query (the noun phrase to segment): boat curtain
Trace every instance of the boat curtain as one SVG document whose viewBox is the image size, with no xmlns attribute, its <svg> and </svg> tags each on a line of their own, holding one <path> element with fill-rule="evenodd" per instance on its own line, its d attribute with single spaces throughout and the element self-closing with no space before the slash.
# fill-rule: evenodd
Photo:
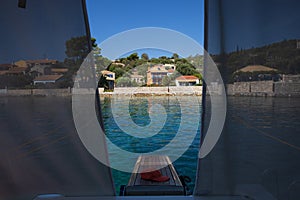
<svg viewBox="0 0 300 200">
<path fill-rule="evenodd" d="M 209 195 L 213 196 L 228 195 L 246 196 L 256 199 L 299 199 L 300 177 L 299 126 L 298 122 L 299 108 L 299 100 L 292 95 L 299 95 L 299 84 L 291 80 L 289 82 L 282 77 L 288 74 L 296 76 L 299 72 L 299 64 L 296 58 L 300 55 L 298 38 L 300 40 L 299 23 L 300 18 L 299 11 L 299 2 L 295 0 L 282 1 L 278 0 L 206 0 L 205 5 L 205 47 L 208 52 L 206 56 L 212 58 L 220 72 L 226 89 L 227 99 L 227 110 L 225 124 L 219 140 L 212 150 L 206 157 L 199 159 L 197 181 L 193 195 Z M 207 91 L 203 129 L 204 141 L 208 127 L 217 124 L 210 124 L 211 116 L 211 95 Z M 279 86 L 288 88 L 288 84 L 293 87 L 293 91 L 281 91 Z M 265 70 L 280 69 L 272 73 Z M 258 72 L 250 71 L 259 68 Z M 205 71 L 209 67 L 206 62 Z"/>
<path fill-rule="evenodd" d="M 13 73 L 7 80 L 2 75 L 0 81 L 6 81 L 7 88 L 0 88 L 2 92 L 8 89 L 20 97 L 0 97 L 0 152 L 1 156 L 0 165 L 0 199 L 34 199 L 37 195 L 56 194 L 64 196 L 114 196 L 115 194 L 110 168 L 104 165 L 91 155 L 83 145 L 80 139 L 73 121 L 72 108 L 72 101 L 70 95 L 64 97 L 54 97 L 50 94 L 42 94 L 38 97 L 32 97 L 31 93 L 35 91 L 25 88 L 29 93 L 20 94 L 21 90 L 14 90 L 18 81 L 25 81 L 26 77 Z M 39 66 L 39 70 L 50 61 L 57 68 L 62 68 L 59 63 L 64 63 L 69 66 L 69 70 L 65 76 L 71 79 L 75 69 L 81 64 L 83 60 L 75 57 L 72 53 L 67 52 L 67 42 L 74 38 L 73 45 L 77 41 L 87 52 L 90 48 L 88 30 L 86 26 L 85 1 L 77 0 L 63 0 L 59 1 L 45 0 L 41 1 L 35 0 L 21 1 L 18 7 L 18 1 L 5 0 L 1 2 L 0 13 L 1 36 L 0 41 L 1 45 L 0 54 L 2 64 L 10 65 L 19 64 L 12 69 L 21 69 L 23 64 Z M 46 66 L 44 71 L 31 71 L 26 73 L 43 77 L 49 73 Z M 105 151 L 106 147 L 104 138 L 98 145 Z M 85 125 L 85 133 L 89 134 L 89 126 L 88 121 Z M 65 88 L 65 93 L 70 94 L 70 88 Z M 70 84 L 65 81 L 60 84 Z"/>
</svg>

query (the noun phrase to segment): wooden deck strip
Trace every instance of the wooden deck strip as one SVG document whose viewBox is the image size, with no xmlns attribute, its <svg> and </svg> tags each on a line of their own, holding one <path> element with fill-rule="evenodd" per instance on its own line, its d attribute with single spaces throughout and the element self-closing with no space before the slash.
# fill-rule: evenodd
<svg viewBox="0 0 300 200">
<path fill-rule="evenodd" d="M 150 156 L 140 156 L 137 160 L 130 179 L 126 187 L 126 195 L 159 195 L 157 194 L 164 195 L 184 195 L 184 189 L 179 178 L 175 169 L 171 161 L 168 156 L 163 156 L 154 155 Z M 169 181 L 162 182 L 158 182 L 146 180 L 142 179 L 140 173 L 149 169 L 159 169 L 159 170 L 163 176 L 167 176 L 170 178 Z"/>
<path fill-rule="evenodd" d="M 173 165 L 168 166 L 172 169 L 170 171 L 172 174 L 172 178 L 173 176 L 176 185 L 178 186 L 182 186 L 182 184 L 178 175 L 176 172 L 176 171 Z M 169 158 L 170 157 L 165 158 L 169 160 L 169 162 L 171 162 Z"/>
</svg>

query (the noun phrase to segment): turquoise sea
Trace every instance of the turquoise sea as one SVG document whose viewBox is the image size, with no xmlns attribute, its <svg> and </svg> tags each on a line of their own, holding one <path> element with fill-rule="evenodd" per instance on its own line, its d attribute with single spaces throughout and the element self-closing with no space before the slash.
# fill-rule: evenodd
<svg viewBox="0 0 300 200">
<path fill-rule="evenodd" d="M 191 193 L 194 187 L 198 153 L 200 140 L 201 114 L 201 97 L 157 97 L 127 97 L 105 98 L 101 99 L 103 119 L 107 137 L 113 144 L 126 151 L 140 154 L 149 153 L 162 149 L 176 139 L 176 135 L 183 134 L 176 145 L 176 149 L 167 150 L 166 154 L 170 156 L 179 175 L 189 176 L 192 180 L 188 185 Z M 116 166 L 123 165 L 130 165 L 132 169 L 137 159 L 130 156 L 124 159 L 108 145 L 111 162 L 117 163 Z M 124 172 L 120 170 L 114 169 L 113 174 L 117 193 L 121 185 L 126 185 L 130 177 L 130 173 Z M 137 129 L 136 125 L 140 127 L 141 134 L 143 130 L 150 132 L 149 137 L 141 138 L 131 134 Z M 182 156 L 176 151 L 182 147 Z M 118 112 L 114 112 L 113 107 L 118 107 Z M 173 157 L 178 158 L 177 160 L 172 159 Z M 130 115 L 128 119 L 126 115 Z M 184 148 L 186 146 L 186 152 Z"/>
</svg>

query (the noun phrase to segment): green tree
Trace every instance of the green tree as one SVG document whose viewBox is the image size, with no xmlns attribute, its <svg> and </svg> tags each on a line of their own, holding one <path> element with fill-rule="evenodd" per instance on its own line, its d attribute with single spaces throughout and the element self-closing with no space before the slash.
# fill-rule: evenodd
<svg viewBox="0 0 300 200">
<path fill-rule="evenodd" d="M 164 76 L 162 80 L 162 84 L 165 86 L 169 86 L 170 85 L 172 80 L 171 79 L 169 76 Z"/>
<path fill-rule="evenodd" d="M 67 40 L 65 44 L 66 46 L 66 50 L 65 52 L 68 58 L 73 60 L 76 62 L 80 61 L 82 62 L 90 52 L 88 38 L 87 40 L 87 36 L 80 36 L 78 37 L 72 37 L 71 39 Z M 92 47 L 94 48 L 98 47 L 97 46 L 95 37 L 91 39 Z"/>
<path fill-rule="evenodd" d="M 123 76 L 125 72 L 125 70 L 121 69 L 123 68 L 117 67 L 113 70 L 110 70 L 115 73 L 116 80 L 117 78 L 118 80 L 118 78 Z"/>
<path fill-rule="evenodd" d="M 27 75 L 12 76 L 8 75 L 0 75 L 0 88 L 7 88 L 5 87 L 12 88 L 22 88 L 26 86 L 31 84 L 33 79 L 31 76 Z"/>
<path fill-rule="evenodd" d="M 74 75 L 78 70 L 80 66 L 84 60 L 90 52 L 90 44 L 87 36 L 81 36 L 77 37 L 72 37 L 71 39 L 67 40 L 65 44 L 66 48 L 65 53 L 67 57 L 64 61 L 64 65 L 69 69 L 67 73 L 64 76 L 64 80 L 62 84 L 60 84 L 65 86 L 63 87 L 72 87 L 73 85 L 73 77 Z M 94 54 L 94 56 L 99 57 L 100 57 L 100 48 L 97 48 L 96 39 L 92 38 L 90 42 L 91 42 L 92 48 L 95 49 Z M 86 70 L 95 70 L 91 68 L 89 69 Z"/>
<path fill-rule="evenodd" d="M 197 73 L 197 72 L 194 67 L 194 66 L 187 62 L 177 62 L 176 66 L 176 70 L 183 75 L 192 75 Z"/>
<path fill-rule="evenodd" d="M 100 55 L 101 56 L 97 56 L 95 57 L 96 73 L 99 78 L 101 75 L 101 71 L 107 69 L 110 64 L 112 63 L 111 60 L 110 60 L 107 58 Z M 110 68 L 109 70 L 111 71 Z"/>
<path fill-rule="evenodd" d="M 104 88 L 104 91 L 108 89 L 108 83 L 105 76 L 101 75 L 98 83 L 98 87 L 100 87 Z"/>
<path fill-rule="evenodd" d="M 176 53 L 173 53 L 172 59 L 173 58 L 174 59 L 178 59 L 179 57 L 180 56 Z"/>
<path fill-rule="evenodd" d="M 136 69 L 137 69 L 138 74 L 143 76 L 146 77 L 148 69 L 148 67 L 151 65 L 149 64 L 145 63 L 141 65 L 138 65 Z"/>
<path fill-rule="evenodd" d="M 138 60 L 139 58 L 138 53 L 132 53 L 131 55 L 127 57 L 127 60 L 132 61 Z"/>
<path fill-rule="evenodd" d="M 141 55 L 141 58 L 147 61 L 149 60 L 149 58 L 148 54 L 144 53 Z"/>
<path fill-rule="evenodd" d="M 121 77 L 117 79 L 117 85 L 116 83 L 117 87 L 130 87 L 131 85 L 131 79 L 128 77 Z"/>
</svg>

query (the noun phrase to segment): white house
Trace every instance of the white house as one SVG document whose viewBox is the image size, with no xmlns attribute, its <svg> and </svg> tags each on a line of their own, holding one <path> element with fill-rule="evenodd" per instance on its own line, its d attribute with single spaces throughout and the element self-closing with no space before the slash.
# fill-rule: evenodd
<svg viewBox="0 0 300 200">
<path fill-rule="evenodd" d="M 132 76 L 131 74 L 130 77 L 131 81 L 134 81 L 138 84 L 144 84 L 145 80 L 144 82 L 144 76 L 138 74 L 138 72 L 133 72 Z"/>
<path fill-rule="evenodd" d="M 44 75 L 36 77 L 33 81 L 34 85 L 39 84 L 55 83 L 64 76 L 62 75 Z"/>
<path fill-rule="evenodd" d="M 199 79 L 195 76 L 181 76 L 177 78 L 176 77 L 175 83 L 176 81 L 176 86 L 193 86 L 197 84 L 199 84 Z"/>
</svg>

